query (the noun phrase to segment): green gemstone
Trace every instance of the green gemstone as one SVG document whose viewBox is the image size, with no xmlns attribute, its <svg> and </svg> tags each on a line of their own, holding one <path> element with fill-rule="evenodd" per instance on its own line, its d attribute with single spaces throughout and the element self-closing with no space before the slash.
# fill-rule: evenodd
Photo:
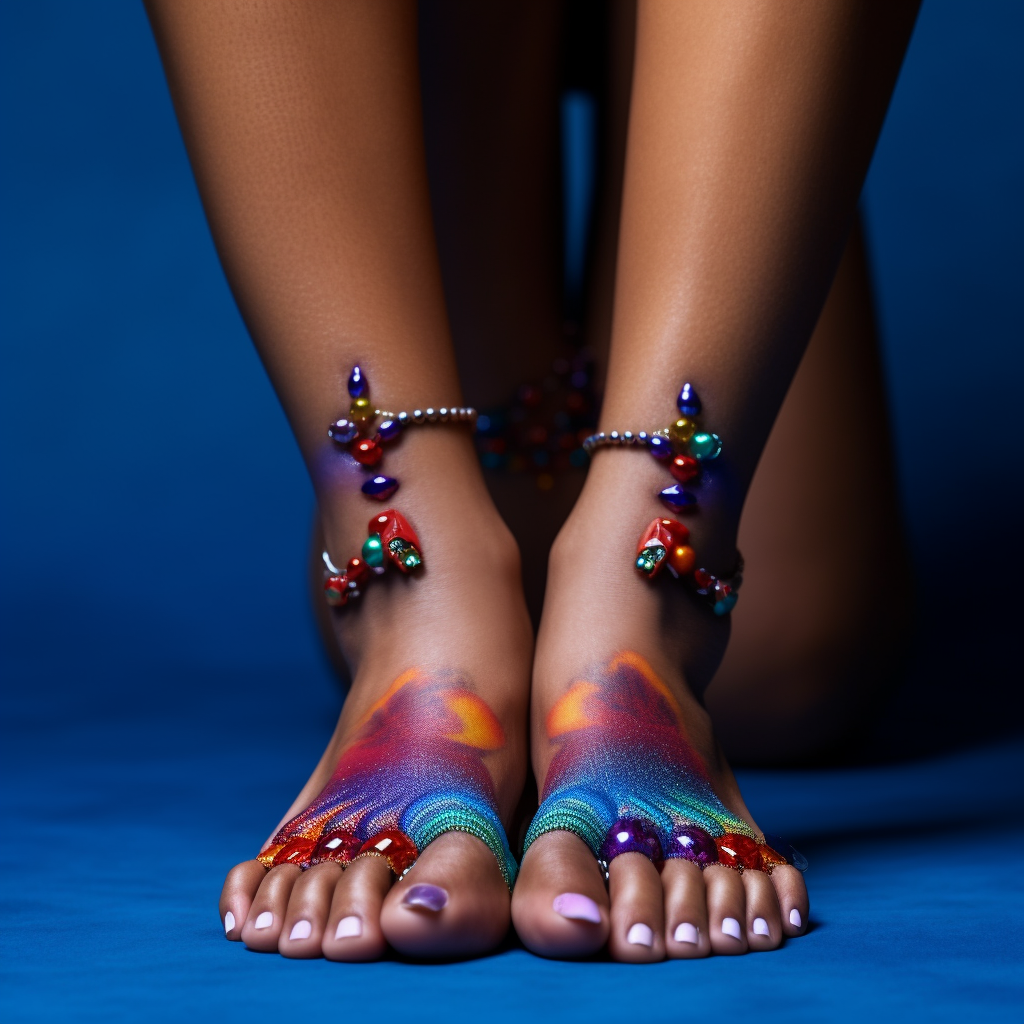
<svg viewBox="0 0 1024 1024">
<path fill-rule="evenodd" d="M 700 460 L 711 460 L 717 457 L 722 449 L 722 443 L 718 434 L 702 431 L 695 434 L 689 442 L 690 451 L 693 456 Z"/>
<path fill-rule="evenodd" d="M 415 546 L 400 538 L 396 538 L 389 542 L 389 550 L 393 556 L 397 558 L 408 571 L 419 567 L 422 563 L 422 558 Z"/>
<path fill-rule="evenodd" d="M 384 565 L 384 554 L 380 536 L 379 534 L 371 534 L 363 544 L 361 553 L 363 561 L 369 566 L 375 568 Z"/>
<path fill-rule="evenodd" d="M 650 575 L 655 570 L 658 565 L 666 556 L 666 550 L 663 546 L 657 545 L 652 545 L 643 549 L 637 557 L 635 565 L 643 574 Z"/>
</svg>

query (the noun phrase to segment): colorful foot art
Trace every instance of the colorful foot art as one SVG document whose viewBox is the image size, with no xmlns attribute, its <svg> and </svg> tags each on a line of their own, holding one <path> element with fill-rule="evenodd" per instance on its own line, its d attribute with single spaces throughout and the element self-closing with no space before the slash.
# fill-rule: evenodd
<svg viewBox="0 0 1024 1024">
<path fill-rule="evenodd" d="M 476 836 L 490 847 L 510 888 L 517 870 L 495 804 L 494 787 L 482 755 L 505 745 L 503 730 L 489 707 L 456 676 L 427 675 L 414 668 L 402 674 L 366 715 L 326 786 L 309 807 L 286 823 L 258 858 L 267 867 L 290 863 L 304 869 L 327 860 L 345 864 L 360 856 L 383 856 L 398 876 L 408 870 L 424 847 L 444 832 L 461 831 Z"/>
<path fill-rule="evenodd" d="M 781 851 L 763 842 L 756 831 L 724 806 L 712 788 L 705 765 L 687 738 L 682 712 L 677 700 L 640 654 L 625 652 L 616 656 L 589 680 L 578 680 L 550 711 L 547 721 L 548 738 L 558 747 L 547 773 L 541 805 L 527 833 L 526 848 L 543 833 L 565 829 L 578 835 L 604 864 L 623 852 L 640 852 L 657 863 L 667 858 L 686 858 L 704 867 L 717 862 L 731 867 L 770 871 L 776 864 L 797 863 L 798 854 L 782 841 L 771 840 Z"/>
</svg>

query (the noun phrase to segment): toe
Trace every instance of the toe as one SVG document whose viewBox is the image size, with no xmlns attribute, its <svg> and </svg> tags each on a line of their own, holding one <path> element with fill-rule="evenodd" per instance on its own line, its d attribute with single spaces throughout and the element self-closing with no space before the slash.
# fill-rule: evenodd
<svg viewBox="0 0 1024 1024">
<path fill-rule="evenodd" d="M 380 924 L 381 908 L 384 899 L 393 882 L 393 875 L 386 861 L 382 857 L 369 856 L 359 858 L 346 868 L 336 884 L 322 940 L 322 952 L 327 959 L 338 961 L 365 961 L 378 959 L 386 950 L 386 942 Z"/>
<path fill-rule="evenodd" d="M 751 951 L 765 951 L 777 948 L 782 940 L 782 925 L 781 912 L 775 890 L 768 875 L 761 870 L 745 870 L 741 878 L 745 892 L 747 941 Z"/>
<path fill-rule="evenodd" d="M 512 899 L 512 917 L 517 933 L 525 946 L 538 955 L 553 957 L 579 957 L 595 953 L 607 943 L 610 927 L 610 905 L 602 873 L 593 854 L 583 841 L 571 833 L 558 830 L 541 836 L 531 845 L 524 858 Z"/>
<path fill-rule="evenodd" d="M 408 874 L 392 888 L 385 899 L 381 914 L 381 927 L 390 945 L 398 951 L 409 956 L 440 958 L 481 954 L 497 946 L 507 934 L 510 918 L 510 900 L 509 891 L 493 854 L 482 841 L 466 833 L 452 832 L 441 836 L 426 847 Z"/>
<path fill-rule="evenodd" d="M 680 859 L 669 859 L 664 865 L 661 876 L 664 893 L 665 941 L 666 954 L 671 958 L 691 958 L 707 956 L 712 952 L 708 926 L 707 892 L 702 871 L 696 864 Z"/>
<path fill-rule="evenodd" d="M 712 865 L 704 870 L 704 879 L 707 892 L 707 906 L 711 947 L 715 954 L 734 955 L 747 952 L 746 903 L 743 881 L 738 870 L 719 865 Z"/>
<path fill-rule="evenodd" d="M 343 873 L 339 864 L 324 863 L 313 867 L 303 873 L 292 888 L 278 944 L 278 950 L 284 956 L 294 958 L 314 958 L 322 956 L 322 941 L 335 889 Z"/>
<path fill-rule="evenodd" d="M 638 853 L 627 853 L 614 858 L 609 867 L 609 896 L 611 904 L 610 919 L 609 951 L 614 959 L 625 962 L 650 962 L 663 959 L 665 955 L 664 930 L 664 898 L 661 880 L 658 870 L 648 858 Z"/>
<path fill-rule="evenodd" d="M 237 865 L 230 871 L 225 881 L 220 898 L 219 911 L 226 937 L 230 940 L 237 941 L 241 939 L 242 928 L 246 920 L 255 895 L 266 874 L 266 869 L 257 860 L 250 860 Z"/>
<path fill-rule="evenodd" d="M 280 865 L 266 872 L 253 900 L 241 932 L 242 941 L 251 949 L 264 952 L 276 952 L 291 891 L 302 871 L 295 865 Z"/>
<path fill-rule="evenodd" d="M 774 868 L 770 877 L 775 890 L 781 911 L 782 929 L 785 936 L 794 937 L 804 934 L 807 926 L 809 914 L 809 899 L 802 873 L 792 866 L 786 865 Z"/>
</svg>

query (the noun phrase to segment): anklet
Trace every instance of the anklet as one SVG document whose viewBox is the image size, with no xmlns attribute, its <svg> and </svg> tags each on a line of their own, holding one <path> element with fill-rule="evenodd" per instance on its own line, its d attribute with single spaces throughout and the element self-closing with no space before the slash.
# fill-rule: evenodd
<svg viewBox="0 0 1024 1024">
<path fill-rule="evenodd" d="M 722 451 L 722 441 L 717 434 L 701 429 L 697 419 L 703 406 L 691 383 L 685 383 L 677 397 L 678 419 L 669 426 L 652 432 L 615 431 L 595 433 L 584 440 L 583 447 L 588 455 L 603 447 L 630 446 L 646 448 L 656 460 L 670 463 L 667 467 L 677 482 L 661 490 L 658 497 L 671 510 L 677 513 L 697 510 L 697 497 L 681 485 L 700 480 L 702 463 L 716 459 Z M 696 553 L 688 543 L 690 530 L 677 520 L 660 518 L 652 521 L 638 540 L 634 567 L 648 579 L 655 579 L 664 564 L 675 578 L 686 577 L 692 582 L 694 592 L 708 603 L 717 616 L 728 614 L 736 604 L 742 579 L 743 559 L 738 552 L 736 567 L 727 577 L 717 577 L 705 569 L 696 567 Z"/>
</svg>

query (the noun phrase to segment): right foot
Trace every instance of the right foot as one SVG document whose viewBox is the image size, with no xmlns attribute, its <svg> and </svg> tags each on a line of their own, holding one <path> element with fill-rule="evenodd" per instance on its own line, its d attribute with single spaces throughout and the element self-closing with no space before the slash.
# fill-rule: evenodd
<svg viewBox="0 0 1024 1024">
<path fill-rule="evenodd" d="M 500 943 L 508 930 L 511 876 L 502 824 L 507 828 L 523 787 L 526 762 L 525 722 L 532 640 L 521 589 L 516 547 L 488 498 L 467 438 L 451 427 L 411 432 L 389 456 L 389 468 L 416 477 L 391 501 L 412 523 L 423 543 L 424 566 L 416 579 L 391 571 L 368 584 L 362 597 L 333 614 L 337 634 L 354 678 L 332 740 L 315 771 L 256 859 L 240 863 L 229 873 L 220 900 L 220 916 L 228 938 L 291 957 L 367 960 L 381 956 L 387 945 L 411 956 L 464 956 L 482 953 Z M 338 565 L 358 551 L 371 516 L 382 508 L 359 495 L 355 469 L 325 525 L 328 547 Z M 365 841 L 372 852 L 342 866 Z M 411 859 L 416 864 L 400 881 L 395 878 Z M 419 857 L 403 832 L 419 839 Z"/>
</svg>

